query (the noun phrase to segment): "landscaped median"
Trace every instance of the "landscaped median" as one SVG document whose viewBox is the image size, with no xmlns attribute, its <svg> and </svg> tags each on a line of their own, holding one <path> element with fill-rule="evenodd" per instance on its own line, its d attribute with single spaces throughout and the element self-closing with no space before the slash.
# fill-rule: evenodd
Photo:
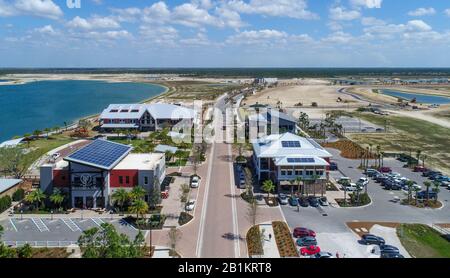
<svg viewBox="0 0 450 278">
<path fill-rule="evenodd" d="M 288 226 L 285 222 L 277 221 L 272 222 L 272 224 L 273 229 L 275 238 L 280 256 L 281 257 L 299 257 L 297 249 L 293 240 L 292 235 Z"/>
<path fill-rule="evenodd" d="M 251 227 L 248 231 L 246 237 L 247 246 L 248 250 L 248 256 L 251 257 L 257 257 L 262 256 L 264 252 L 263 250 L 262 239 L 262 235 L 259 228 L 259 225 L 258 225 Z"/>
</svg>

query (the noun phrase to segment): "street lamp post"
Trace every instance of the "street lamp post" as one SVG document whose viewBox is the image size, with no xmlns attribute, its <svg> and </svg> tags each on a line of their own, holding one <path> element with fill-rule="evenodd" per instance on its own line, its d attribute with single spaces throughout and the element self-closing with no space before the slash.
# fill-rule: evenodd
<svg viewBox="0 0 450 278">
<path fill-rule="evenodd" d="M 23 210 L 20 210 L 21 216 L 21 220 L 23 220 Z"/>
<path fill-rule="evenodd" d="M 51 211 L 51 220 L 53 220 L 53 213 L 54 213 L 52 209 Z"/>
</svg>

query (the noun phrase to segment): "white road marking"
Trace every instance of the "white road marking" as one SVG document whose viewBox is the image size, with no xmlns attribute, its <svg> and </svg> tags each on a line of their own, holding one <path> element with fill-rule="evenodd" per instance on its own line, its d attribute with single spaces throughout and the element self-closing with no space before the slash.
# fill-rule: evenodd
<svg viewBox="0 0 450 278">
<path fill-rule="evenodd" d="M 72 219 L 68 218 L 61 218 L 61 219 L 66 226 L 72 231 L 74 232 L 78 231 L 82 231 L 81 229 Z"/>
<path fill-rule="evenodd" d="M 232 210 L 233 228 L 233 234 L 235 235 L 234 242 L 234 248 L 235 258 L 239 258 L 240 256 L 239 232 L 238 226 L 237 213 L 235 195 L 235 181 L 234 176 L 233 165 L 232 161 L 229 163 L 230 177 L 230 181 L 231 201 Z M 228 156 L 232 159 L 231 146 L 232 145 L 228 144 Z"/>
<path fill-rule="evenodd" d="M 215 151 L 215 143 L 213 139 L 211 150 L 211 153 L 209 159 L 209 161 L 207 179 L 205 183 L 205 189 L 203 203 L 200 221 L 199 231 L 198 236 L 196 250 L 196 256 L 200 259 L 201 255 L 203 244 L 203 235 L 205 227 L 205 219 L 207 210 L 208 200 L 208 194 L 212 169 L 213 159 Z"/>
<path fill-rule="evenodd" d="M 9 218 L 10 223 L 13 228 L 17 233 L 18 231 L 18 230 L 16 226 L 12 220 L 12 218 Z"/>
<path fill-rule="evenodd" d="M 100 218 L 91 218 L 91 219 L 97 226 L 101 227 L 101 223 L 102 224 L 106 223 Z"/>
<path fill-rule="evenodd" d="M 43 219 L 37 218 L 31 218 L 32 221 L 36 226 L 39 230 L 41 232 L 49 231 L 49 229 L 42 220 Z"/>
</svg>

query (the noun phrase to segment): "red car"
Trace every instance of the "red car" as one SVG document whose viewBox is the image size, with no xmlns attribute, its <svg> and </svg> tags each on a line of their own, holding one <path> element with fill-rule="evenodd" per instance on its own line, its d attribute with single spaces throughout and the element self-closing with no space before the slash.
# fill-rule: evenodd
<svg viewBox="0 0 450 278">
<path fill-rule="evenodd" d="M 299 227 L 294 229 L 293 236 L 296 238 L 301 238 L 309 236 L 314 237 L 316 237 L 316 233 L 310 229 L 304 228 Z"/>
<path fill-rule="evenodd" d="M 414 171 L 415 172 L 426 172 L 428 169 L 422 166 L 415 166 Z"/>
<path fill-rule="evenodd" d="M 308 247 L 304 247 L 300 249 L 300 254 L 303 256 L 309 256 L 316 255 L 316 254 L 321 252 L 321 250 L 319 246 L 316 246 L 312 245 Z"/>
<path fill-rule="evenodd" d="M 391 173 L 392 171 L 393 170 L 389 167 L 383 167 L 379 168 L 379 171 L 382 173 Z"/>
</svg>

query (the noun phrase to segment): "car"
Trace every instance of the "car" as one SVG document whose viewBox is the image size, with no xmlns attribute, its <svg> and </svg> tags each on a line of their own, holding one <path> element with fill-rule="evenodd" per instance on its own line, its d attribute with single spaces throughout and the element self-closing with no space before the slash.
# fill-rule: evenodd
<svg viewBox="0 0 450 278">
<path fill-rule="evenodd" d="M 282 193 L 279 193 L 278 196 L 278 200 L 281 205 L 287 205 L 288 203 L 288 196 L 287 198 L 286 194 Z"/>
<path fill-rule="evenodd" d="M 399 249 L 397 247 L 390 245 L 389 245 L 383 244 L 385 245 L 380 245 L 380 249 L 382 256 L 383 254 L 384 253 L 395 253 L 399 254 Z"/>
<path fill-rule="evenodd" d="M 361 237 L 363 242 L 367 245 L 373 245 L 371 244 L 380 245 L 378 246 L 386 244 L 385 243 L 385 240 L 381 237 L 376 236 L 372 234 L 365 234 Z"/>
<path fill-rule="evenodd" d="M 441 183 L 440 181 L 440 186 L 443 187 L 449 187 L 450 183 L 449 181 L 442 181 Z"/>
<path fill-rule="evenodd" d="M 427 168 L 426 168 L 422 166 L 415 166 L 414 168 L 414 172 L 422 172 L 422 173 L 427 171 Z"/>
<path fill-rule="evenodd" d="M 336 162 L 330 162 L 329 165 L 330 163 L 329 170 L 332 171 L 336 171 L 338 170 L 338 166 Z"/>
<path fill-rule="evenodd" d="M 309 207 L 309 203 L 307 198 L 302 198 L 304 197 L 298 199 L 298 200 L 301 207 Z"/>
<path fill-rule="evenodd" d="M 368 169 L 364 172 L 366 173 L 368 177 L 372 177 L 380 173 L 380 172 L 375 169 Z"/>
<path fill-rule="evenodd" d="M 51 154 L 53 155 L 51 156 L 53 160 L 59 159 L 58 158 L 62 155 L 59 153 L 53 153 L 55 154 Z"/>
<path fill-rule="evenodd" d="M 299 238 L 296 241 L 297 245 L 300 246 L 306 246 L 317 245 L 317 242 L 315 238 L 310 236 L 305 237 Z"/>
<path fill-rule="evenodd" d="M 427 197 L 427 191 L 425 190 L 423 191 L 422 191 L 417 194 L 417 198 L 420 199 L 426 199 Z M 437 193 L 434 191 L 430 191 L 432 190 L 428 191 L 428 198 L 431 199 L 435 199 L 437 197 Z"/>
<path fill-rule="evenodd" d="M 435 179 L 435 181 L 440 182 L 445 182 L 450 181 L 450 178 L 448 176 L 444 176 L 440 175 L 441 176 L 437 176 Z"/>
<path fill-rule="evenodd" d="M 376 128 L 376 132 L 384 132 L 384 129 L 382 128 Z M 382 114 L 381 113 L 381 115 L 382 115 Z"/>
<path fill-rule="evenodd" d="M 291 206 L 297 207 L 299 204 L 298 199 L 295 197 L 291 197 L 293 196 L 289 197 L 288 201 Z"/>
<path fill-rule="evenodd" d="M 381 173 L 375 177 L 375 181 L 378 183 L 381 183 L 388 178 L 385 174 L 381 174 Z"/>
<path fill-rule="evenodd" d="M 192 187 L 190 188 L 198 188 L 200 183 L 200 178 L 197 176 L 193 176 L 191 180 L 190 186 Z"/>
<path fill-rule="evenodd" d="M 314 255 L 320 253 L 321 250 L 319 246 L 311 245 L 307 247 L 302 247 L 300 250 L 300 254 L 303 256 L 309 256 Z"/>
<path fill-rule="evenodd" d="M 342 185 L 343 184 L 347 183 L 351 183 L 351 179 L 348 177 L 340 177 L 337 182 L 337 183 Z"/>
<path fill-rule="evenodd" d="M 424 172 L 423 171 L 422 176 L 427 177 L 433 176 L 434 175 L 438 175 L 442 174 L 442 173 L 438 171 L 429 170 Z"/>
<path fill-rule="evenodd" d="M 309 205 L 312 207 L 319 207 L 320 203 L 319 205 L 319 201 L 317 197 L 311 197 L 309 198 L 308 199 Z"/>
<path fill-rule="evenodd" d="M 381 253 L 380 259 L 381 258 L 391 259 L 396 258 L 405 258 L 404 256 L 399 253 Z"/>
<path fill-rule="evenodd" d="M 195 206 L 195 200 L 192 199 L 188 201 L 185 206 L 186 211 L 193 211 Z"/>
<path fill-rule="evenodd" d="M 307 228 L 302 227 L 298 227 L 294 229 L 293 233 L 293 237 L 298 238 L 308 237 L 312 237 L 314 238 L 316 237 L 316 233 L 314 231 Z"/>
<path fill-rule="evenodd" d="M 349 183 L 351 184 L 345 185 L 344 184 L 343 189 L 347 191 L 353 192 L 358 190 L 358 186 L 354 183 Z"/>
<path fill-rule="evenodd" d="M 392 172 L 392 169 L 389 167 L 380 167 L 379 170 L 379 172 L 384 173 L 388 173 Z"/>
<path fill-rule="evenodd" d="M 361 186 L 366 186 L 369 182 L 369 180 L 367 178 L 363 177 L 361 177 L 356 183 L 360 185 Z"/>
<path fill-rule="evenodd" d="M 319 197 L 319 202 L 321 206 L 329 206 L 329 202 L 328 202 L 326 197 L 321 197 L 320 199 Z"/>
<path fill-rule="evenodd" d="M 334 257 L 331 253 L 327 252 L 320 252 L 314 255 L 310 256 L 310 258 L 334 258 Z"/>
</svg>

